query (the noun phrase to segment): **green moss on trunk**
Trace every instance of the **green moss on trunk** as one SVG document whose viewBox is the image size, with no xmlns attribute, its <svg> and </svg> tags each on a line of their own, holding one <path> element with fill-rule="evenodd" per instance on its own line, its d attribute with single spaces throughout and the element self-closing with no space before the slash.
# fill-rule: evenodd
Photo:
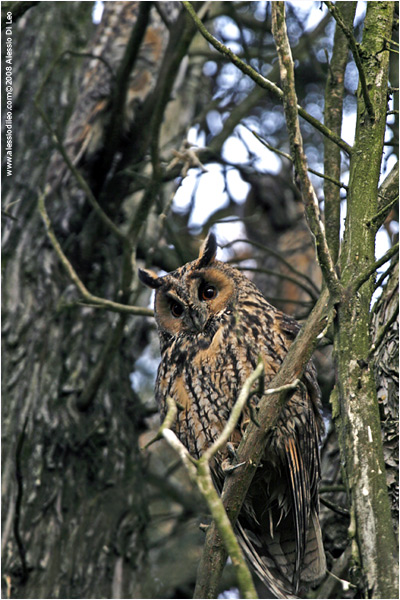
<svg viewBox="0 0 400 600">
<path fill-rule="evenodd" d="M 375 243 L 376 229 L 370 222 L 379 209 L 377 193 L 386 119 L 389 52 L 384 49 L 384 38 L 391 38 L 394 2 L 372 2 L 368 5 L 362 44 L 360 51 L 375 118 L 369 117 L 360 88 L 358 92 L 358 107 L 355 146 L 351 161 L 346 228 L 341 259 L 342 281 L 346 290 L 338 307 L 335 336 L 335 348 L 338 371 L 338 383 L 340 414 L 338 418 L 339 438 L 355 523 L 361 566 L 364 573 L 368 597 L 381 598 L 398 598 L 396 545 L 392 527 L 385 477 L 378 404 L 372 365 L 369 361 L 371 342 L 369 334 L 371 297 L 373 292 L 373 276 L 357 291 L 352 284 L 357 276 L 375 262 Z"/>
</svg>

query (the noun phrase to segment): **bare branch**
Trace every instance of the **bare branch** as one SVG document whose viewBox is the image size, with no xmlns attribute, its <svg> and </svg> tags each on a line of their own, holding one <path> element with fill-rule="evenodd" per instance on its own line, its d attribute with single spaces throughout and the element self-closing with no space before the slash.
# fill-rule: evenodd
<svg viewBox="0 0 400 600">
<path fill-rule="evenodd" d="M 203 37 L 217 49 L 221 53 L 227 56 L 233 64 L 239 68 L 243 73 L 247 75 L 262 88 L 267 90 L 283 101 L 284 96 L 284 92 L 276 85 L 264 77 L 243 61 L 233 52 L 226 46 L 220 42 L 211 34 L 208 31 L 195 12 L 190 2 L 183 0 L 182 3 L 192 18 Z M 302 107 L 298 106 L 298 111 L 301 116 L 323 134 L 341 147 L 347 154 L 351 155 L 352 151 L 352 147 L 322 124 L 319 120 L 313 117 L 308 113 Z"/>
<path fill-rule="evenodd" d="M 281 72 L 281 79 L 284 92 L 284 107 L 291 148 L 295 166 L 300 182 L 310 228 L 315 237 L 318 256 L 321 268 L 326 282 L 333 297 L 339 297 L 341 290 L 341 285 L 338 279 L 326 239 L 325 230 L 320 214 L 318 200 L 307 173 L 307 162 L 303 147 L 303 143 L 298 118 L 297 97 L 295 89 L 294 66 L 285 23 L 285 9 L 284 2 L 272 2 L 272 31 L 277 49 Z"/>
<path fill-rule="evenodd" d="M 337 135 L 341 135 L 343 115 L 343 105 L 345 89 L 345 72 L 348 59 L 348 44 L 345 36 L 340 27 L 336 26 L 331 58 L 328 71 L 325 89 L 324 112 L 324 123 Z M 340 244 L 340 192 L 329 178 L 340 179 L 341 169 L 341 156 L 340 149 L 328 139 L 324 137 L 324 172 L 326 177 L 324 183 L 324 215 L 326 230 L 327 242 L 334 262 L 338 260 Z M 350 25 L 353 23 L 357 4 L 356 0 L 344 4 L 341 8 L 343 20 Z"/>
<path fill-rule="evenodd" d="M 213 456 L 226 445 L 236 426 L 244 406 L 251 392 L 251 388 L 255 381 L 262 376 L 264 367 L 261 361 L 255 370 L 246 380 L 231 413 L 230 417 L 218 439 L 203 454 L 199 460 L 193 459 L 186 448 L 171 429 L 166 425 L 171 425 L 176 418 L 177 410 L 176 404 L 171 397 L 167 397 L 168 409 L 166 417 L 155 438 L 150 443 L 163 436 L 173 449 L 178 453 L 192 480 L 198 487 L 207 504 L 227 552 L 230 556 L 235 569 L 239 587 L 243 598 L 257 598 L 251 575 L 221 499 L 213 484 L 209 463 Z"/>
<path fill-rule="evenodd" d="M 204 452 L 203 456 L 204 460 L 210 461 L 213 456 L 226 445 L 236 427 L 243 409 L 250 396 L 252 385 L 264 374 L 264 366 L 261 358 L 256 368 L 252 374 L 247 378 L 235 403 L 232 409 L 228 420 L 221 434 L 215 442 Z"/>
<path fill-rule="evenodd" d="M 336 5 L 329 1 L 325 1 L 324 3 L 342 30 L 348 40 L 351 51 L 358 70 L 362 93 L 367 110 L 370 117 L 373 121 L 375 118 L 375 112 L 370 97 L 364 69 L 356 41 L 352 32 L 343 20 L 340 11 Z"/>
<path fill-rule="evenodd" d="M 267 148 L 271 151 L 287 159 L 293 163 L 293 158 L 288 154 L 274 147 L 269 144 L 262 138 L 255 131 L 248 128 L 255 137 Z M 348 186 L 340 182 L 340 181 L 322 173 L 316 171 L 308 167 L 308 172 L 313 174 L 330 182 L 336 186 L 343 189 L 348 190 Z"/>
<path fill-rule="evenodd" d="M 388 250 L 383 257 L 382 257 L 374 263 L 349 284 L 349 288 L 353 291 L 351 292 L 354 293 L 373 275 L 378 268 L 382 266 L 398 253 L 399 249 L 399 242 L 398 242 Z"/>
<path fill-rule="evenodd" d="M 270 428 L 274 426 L 288 397 L 286 391 L 280 391 L 287 383 L 299 379 L 316 346 L 318 335 L 324 328 L 331 310 L 328 288 L 325 288 L 313 310 L 289 350 L 278 373 L 269 384 L 268 389 L 274 389 L 278 391 L 268 396 L 259 404 L 259 412 L 257 416 L 260 427 L 251 421 L 248 426 L 237 451 L 237 457 L 238 463 L 244 463 L 242 467 L 234 471 L 225 479 L 222 497 L 223 503 L 233 525 L 236 520 L 258 465 L 263 455 L 266 442 L 266 435 Z M 199 569 L 199 575 L 196 585 L 195 598 L 216 598 L 218 584 L 226 559 L 226 554 L 215 523 L 212 523 L 207 531 L 206 540 Z M 210 563 L 212 555 L 212 575 L 206 570 Z"/>
<path fill-rule="evenodd" d="M 38 203 L 38 208 L 45 225 L 48 237 L 51 243 L 72 282 L 75 284 L 85 301 L 89 303 L 94 304 L 98 307 L 109 310 L 113 312 L 145 316 L 153 316 L 154 312 L 150 309 L 141 307 L 125 305 L 92 295 L 87 289 L 77 274 L 72 265 L 65 255 L 56 237 L 45 207 L 45 199 L 46 191 L 43 193 L 39 194 Z"/>
<path fill-rule="evenodd" d="M 315 291 L 318 295 L 320 292 L 320 290 L 309 276 L 295 268 L 290 262 L 286 260 L 282 254 L 271 248 L 253 240 L 250 240 L 238 238 L 221 246 L 220 245 L 221 249 L 227 248 L 231 246 L 236 243 L 245 243 L 253 246 L 275 257 L 291 271 L 299 277 L 305 280 Z M 309 293 L 311 292 L 307 289 L 303 288 Z"/>
<path fill-rule="evenodd" d="M 48 130 L 55 145 L 62 156 L 68 168 L 75 178 L 79 186 L 83 191 L 92 207 L 96 213 L 103 222 L 114 234 L 121 242 L 126 243 L 127 241 L 124 235 L 108 216 L 100 206 L 85 179 L 74 165 L 67 153 L 59 137 L 53 128 L 49 119 L 41 106 L 40 101 L 45 85 L 49 78 L 57 63 L 65 53 L 56 58 L 46 75 L 34 99 L 34 103 L 40 115 Z M 50 190 L 46 191 L 47 196 Z"/>
</svg>

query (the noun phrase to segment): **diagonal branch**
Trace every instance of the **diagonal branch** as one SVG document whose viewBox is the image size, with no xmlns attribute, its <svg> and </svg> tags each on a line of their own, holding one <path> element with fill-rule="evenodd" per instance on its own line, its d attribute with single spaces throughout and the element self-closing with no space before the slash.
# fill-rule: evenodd
<svg viewBox="0 0 400 600">
<path fill-rule="evenodd" d="M 221 53 L 228 57 L 233 64 L 241 70 L 244 74 L 249 76 L 254 81 L 262 88 L 267 90 L 272 93 L 282 101 L 284 97 L 284 91 L 275 84 L 264 77 L 243 61 L 231 50 L 226 46 L 217 40 L 206 28 L 194 10 L 191 3 L 185 0 L 181 0 L 203 37 L 217 49 Z M 324 135 L 334 142 L 350 156 L 353 148 L 342 139 L 331 131 L 317 119 L 313 117 L 306 111 L 302 107 L 298 106 L 298 111 L 301 116 Z"/>
<path fill-rule="evenodd" d="M 170 428 L 175 420 L 177 412 L 177 406 L 171 397 L 167 398 L 168 409 L 166 417 L 155 438 L 150 443 L 162 437 L 176 450 L 190 477 L 199 489 L 208 506 L 219 533 L 223 546 L 223 553 L 230 556 L 235 569 L 239 587 L 243 598 L 257 598 L 251 575 L 236 537 L 231 523 L 226 512 L 222 501 L 213 483 L 210 468 L 210 460 L 225 446 L 236 427 L 244 407 L 250 395 L 253 384 L 264 374 L 264 363 L 260 360 L 255 370 L 246 380 L 234 405 L 229 418 L 221 434 L 217 439 L 203 454 L 200 459 L 195 460 Z M 206 569 L 200 569 L 200 576 L 208 578 L 212 569 L 209 561 L 201 565 Z"/>
<path fill-rule="evenodd" d="M 393 246 L 378 260 L 371 265 L 363 272 L 349 284 L 349 288 L 353 294 L 373 275 L 378 268 L 382 266 L 387 262 L 394 256 L 399 253 L 399 242 L 398 242 Z"/>
<path fill-rule="evenodd" d="M 40 100 L 46 84 L 51 74 L 59 60 L 66 54 L 62 53 L 59 57 L 57 57 L 44 78 L 34 99 L 34 103 L 42 119 L 45 124 L 56 147 L 62 156 L 68 168 L 75 178 L 79 186 L 83 191 L 92 207 L 96 213 L 103 222 L 122 243 L 127 243 L 125 236 L 104 211 L 97 201 L 93 193 L 88 184 L 77 168 L 75 167 L 56 132 L 53 128 L 51 123 L 40 103 Z"/>
<path fill-rule="evenodd" d="M 289 350 L 277 374 L 268 386 L 268 393 L 259 406 L 259 412 L 257 416 L 259 427 L 251 421 L 248 426 L 237 451 L 237 461 L 244 464 L 226 477 L 221 497 L 232 524 L 236 522 L 243 502 L 254 475 L 263 455 L 267 439 L 267 433 L 275 424 L 288 397 L 285 388 L 288 382 L 295 383 L 301 376 L 306 365 L 311 357 L 318 340 L 318 336 L 325 327 L 329 315 L 332 311 L 332 306 L 327 288 L 325 288 L 314 308 Z M 216 598 L 219 581 L 226 561 L 226 552 L 214 521 L 208 529 L 196 585 L 195 598 Z M 212 563 L 212 569 L 211 574 L 209 567 Z"/>
<path fill-rule="evenodd" d="M 305 280 L 314 291 L 319 295 L 320 290 L 313 281 L 308 275 L 295 268 L 289 261 L 285 259 L 283 255 L 272 248 L 262 244 L 253 240 L 249 240 L 240 238 L 236 238 L 232 241 L 227 243 L 220 246 L 222 250 L 229 247 L 237 243 L 245 243 L 251 245 L 276 258 L 283 264 L 292 272 L 300 278 Z M 311 295 L 310 291 L 306 286 L 305 290 Z M 296 284 L 298 282 L 295 280 Z"/>
<path fill-rule="evenodd" d="M 258 141 L 268 149 L 273 152 L 285 158 L 293 163 L 293 158 L 288 154 L 274 147 L 267 142 L 255 131 L 248 128 L 251 133 L 255 136 Z M 328 181 L 337 187 L 347 190 L 348 186 L 338 180 L 333 178 L 328 175 L 319 172 L 312 169 L 312 168 L 308 167 L 308 171 L 316 176 Z"/>
<path fill-rule="evenodd" d="M 261 357 L 257 366 L 253 373 L 246 379 L 238 398 L 234 406 L 231 411 L 229 418 L 225 426 L 223 431 L 219 437 L 204 453 L 202 457 L 203 460 L 210 461 L 215 454 L 225 446 L 235 429 L 243 409 L 250 395 L 252 385 L 264 374 L 264 367 Z"/>
<path fill-rule="evenodd" d="M 272 30 L 279 58 L 282 86 L 284 94 L 283 98 L 285 114 L 290 141 L 291 153 L 293 157 L 296 172 L 299 178 L 302 193 L 310 228 L 315 237 L 316 245 L 320 266 L 332 297 L 339 298 L 341 291 L 341 285 L 338 279 L 326 238 L 325 230 L 320 213 L 318 199 L 307 173 L 308 167 L 303 147 L 303 142 L 298 117 L 297 95 L 295 89 L 294 66 L 285 23 L 285 6 L 283 1 L 272 2 Z"/>
<path fill-rule="evenodd" d="M 325 4 L 332 15 L 342 30 L 348 40 L 359 74 L 361 88 L 367 110 L 370 117 L 373 121 L 375 118 L 375 112 L 369 93 L 364 69 L 361 58 L 355 38 L 352 32 L 344 21 L 340 12 L 336 5 L 329 1 L 325 1 Z"/>
<path fill-rule="evenodd" d="M 38 208 L 45 225 L 47 234 L 50 241 L 69 277 L 76 286 L 86 302 L 100 308 L 104 308 L 113 312 L 121 313 L 125 313 L 133 315 L 153 316 L 154 312 L 150 309 L 134 306 L 125 305 L 92 295 L 87 289 L 78 275 L 70 262 L 65 255 L 59 243 L 55 234 L 45 206 L 45 193 L 39 194 L 38 203 Z"/>
</svg>

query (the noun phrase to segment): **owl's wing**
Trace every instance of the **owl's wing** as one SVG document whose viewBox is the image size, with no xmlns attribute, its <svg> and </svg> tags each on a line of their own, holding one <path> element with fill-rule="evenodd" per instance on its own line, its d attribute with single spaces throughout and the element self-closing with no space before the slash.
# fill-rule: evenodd
<svg viewBox="0 0 400 600">
<path fill-rule="evenodd" d="M 320 470 L 318 445 L 323 423 L 319 411 L 319 391 L 314 368 L 310 362 L 303 376 L 304 385 L 290 400 L 284 413 L 293 425 L 287 429 L 287 435 L 280 434 L 278 444 L 280 449 L 277 456 L 269 462 L 269 450 L 251 486 L 238 521 L 237 528 L 241 545 L 258 576 L 274 593 L 278 598 L 295 598 L 301 583 L 315 582 L 324 575 L 326 566 L 318 515 L 318 485 Z M 291 318 L 283 314 L 278 316 L 280 329 L 289 346 L 301 327 Z"/>
<path fill-rule="evenodd" d="M 295 565 L 293 582 L 296 588 L 300 581 L 312 581 L 317 579 L 325 573 L 325 562 L 318 516 L 318 483 L 320 476 L 319 454 L 318 449 L 319 437 L 318 433 L 319 429 L 311 401 L 308 403 L 308 414 L 303 412 L 297 416 L 302 425 L 298 428 L 296 437 L 291 437 L 285 440 L 285 453 L 289 476 L 289 483 L 293 509 L 293 519 L 295 527 L 296 553 Z"/>
<path fill-rule="evenodd" d="M 300 423 L 298 435 L 285 438 L 282 448 L 281 464 L 273 464 L 264 459 L 263 463 L 255 477 L 245 501 L 236 526 L 242 548 L 257 575 L 278 598 L 295 598 L 301 584 L 315 582 L 324 575 L 326 567 L 320 527 L 318 517 L 318 502 L 317 487 L 319 478 L 318 431 L 311 402 L 309 402 L 310 414 L 300 411 L 296 418 Z M 307 393 L 303 389 L 300 393 Z"/>
</svg>

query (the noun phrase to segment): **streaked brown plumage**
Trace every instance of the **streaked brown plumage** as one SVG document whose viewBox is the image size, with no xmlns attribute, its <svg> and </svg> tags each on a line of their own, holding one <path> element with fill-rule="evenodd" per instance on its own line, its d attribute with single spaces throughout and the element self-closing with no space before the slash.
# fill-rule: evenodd
<svg viewBox="0 0 400 600">
<path fill-rule="evenodd" d="M 298 324 L 268 303 L 254 284 L 239 271 L 215 259 L 216 249 L 215 235 L 209 234 L 198 259 L 161 278 L 151 271 L 140 270 L 140 278 L 148 286 L 156 289 L 155 314 L 159 333 L 162 358 L 157 377 L 156 394 L 162 417 L 166 414 L 166 399 L 169 394 L 181 406 L 174 428 L 177 435 L 194 457 L 199 457 L 221 432 L 244 382 L 255 368 L 260 354 L 264 362 L 266 383 L 273 378 L 299 329 Z M 318 447 L 322 424 L 319 408 L 319 391 L 313 366 L 309 364 L 303 377 L 305 385 L 299 388 L 288 401 L 276 426 L 269 436 L 264 457 L 251 485 L 236 526 L 241 545 L 254 570 L 264 583 L 280 598 L 294 597 L 302 584 L 318 581 L 325 572 L 325 560 L 318 517 L 319 452 Z M 226 451 L 220 455 L 212 466 L 213 476 L 217 488 L 222 489 L 224 475 L 221 464 L 227 455 Z M 246 407 L 232 440 L 233 444 L 238 443 L 250 419 L 250 409 Z"/>
</svg>

